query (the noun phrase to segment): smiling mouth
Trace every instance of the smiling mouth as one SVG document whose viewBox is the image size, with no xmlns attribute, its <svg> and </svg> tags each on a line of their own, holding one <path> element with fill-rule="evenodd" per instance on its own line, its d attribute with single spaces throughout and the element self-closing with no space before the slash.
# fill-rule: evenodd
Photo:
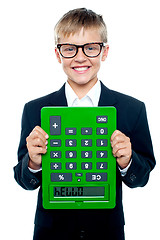
<svg viewBox="0 0 160 240">
<path fill-rule="evenodd" d="M 87 71 L 90 67 L 91 66 L 87 66 L 85 67 L 73 67 L 73 71 L 74 70 L 78 72 L 83 72 Z"/>
</svg>

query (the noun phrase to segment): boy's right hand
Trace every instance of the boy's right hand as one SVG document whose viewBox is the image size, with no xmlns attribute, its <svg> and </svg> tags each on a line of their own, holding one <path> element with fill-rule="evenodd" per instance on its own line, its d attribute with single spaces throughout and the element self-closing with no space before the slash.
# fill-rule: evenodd
<svg viewBox="0 0 160 240">
<path fill-rule="evenodd" d="M 27 146 L 28 151 L 30 159 L 29 160 L 28 166 L 32 169 L 37 170 L 41 168 L 42 160 L 42 159 L 41 155 L 46 153 L 47 151 L 47 147 L 48 141 L 46 140 L 50 137 L 48 135 L 41 127 L 37 126 L 32 130 L 32 131 L 28 137 L 26 138 Z"/>
</svg>

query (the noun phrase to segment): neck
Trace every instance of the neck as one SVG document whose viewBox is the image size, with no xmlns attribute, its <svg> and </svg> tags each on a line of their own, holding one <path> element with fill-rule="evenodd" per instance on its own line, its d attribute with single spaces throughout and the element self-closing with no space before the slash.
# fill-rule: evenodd
<svg viewBox="0 0 160 240">
<path fill-rule="evenodd" d="M 96 79 L 92 80 L 85 84 L 78 84 L 74 82 L 73 81 L 68 79 L 68 82 L 71 87 L 75 93 L 78 97 L 80 99 L 82 99 L 85 95 L 86 97 L 86 95 L 95 84 L 97 83 L 98 79 Z"/>
</svg>

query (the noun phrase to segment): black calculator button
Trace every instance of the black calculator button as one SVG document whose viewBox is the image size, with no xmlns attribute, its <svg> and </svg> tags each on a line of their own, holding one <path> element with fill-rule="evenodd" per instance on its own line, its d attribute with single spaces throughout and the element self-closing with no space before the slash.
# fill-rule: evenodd
<svg viewBox="0 0 160 240">
<path fill-rule="evenodd" d="M 72 173 L 51 173 L 51 181 L 54 182 L 71 182 L 72 180 Z"/>
<path fill-rule="evenodd" d="M 107 162 L 97 162 L 96 167 L 98 168 L 96 169 L 102 170 L 100 169 L 104 170 L 102 169 L 107 169 Z"/>
<path fill-rule="evenodd" d="M 84 135 L 91 135 L 92 133 L 92 128 L 81 128 L 81 134 Z"/>
<path fill-rule="evenodd" d="M 86 173 L 86 181 L 89 182 L 94 182 L 103 181 L 107 181 L 107 173 Z"/>
<path fill-rule="evenodd" d="M 97 151 L 96 153 L 96 157 L 99 158 L 107 158 L 107 151 Z"/>
<path fill-rule="evenodd" d="M 51 170 L 61 170 L 62 167 L 60 162 L 51 162 Z"/>
<path fill-rule="evenodd" d="M 105 127 L 101 128 L 97 128 L 96 130 L 96 134 L 99 135 L 107 135 L 108 131 L 109 130 Z"/>
<path fill-rule="evenodd" d="M 84 147 L 91 147 L 92 145 L 92 139 L 82 139 L 81 142 L 81 146 Z"/>
<path fill-rule="evenodd" d="M 96 144 L 96 146 L 105 147 L 108 145 L 107 139 L 97 139 Z"/>
<path fill-rule="evenodd" d="M 77 156 L 77 152 L 75 151 L 66 151 L 66 158 L 76 158 Z"/>
<path fill-rule="evenodd" d="M 82 162 L 81 167 L 82 170 L 88 170 L 92 169 L 92 162 Z"/>
<path fill-rule="evenodd" d="M 77 142 L 76 139 L 66 139 L 66 147 L 76 147 L 77 146 Z"/>
<path fill-rule="evenodd" d="M 77 163 L 75 162 L 67 162 L 66 165 L 66 169 L 69 170 L 76 170 L 77 168 Z"/>
<path fill-rule="evenodd" d="M 56 140 L 51 139 L 50 142 L 50 146 L 53 147 L 61 147 L 61 140 L 60 139 L 56 139 Z"/>
<path fill-rule="evenodd" d="M 75 176 L 78 177 L 82 177 L 83 175 L 83 173 L 75 173 Z"/>
<path fill-rule="evenodd" d="M 51 151 L 50 153 L 50 157 L 53 158 L 61 158 L 61 151 Z"/>
<path fill-rule="evenodd" d="M 84 158 L 92 158 L 92 151 L 81 151 L 81 157 Z"/>
<path fill-rule="evenodd" d="M 99 123 L 107 123 L 108 121 L 108 116 L 97 116 L 96 118 L 96 122 Z"/>
<path fill-rule="evenodd" d="M 65 128 L 65 134 L 68 135 L 76 135 L 76 128 Z"/>
<path fill-rule="evenodd" d="M 61 133 L 61 116 L 50 116 L 50 134 L 53 135 L 60 135 Z"/>
</svg>

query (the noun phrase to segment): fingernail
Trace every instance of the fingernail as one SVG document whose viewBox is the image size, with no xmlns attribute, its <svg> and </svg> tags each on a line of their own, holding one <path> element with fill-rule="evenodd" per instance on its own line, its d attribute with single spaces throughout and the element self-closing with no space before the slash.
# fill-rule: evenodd
<svg viewBox="0 0 160 240">
<path fill-rule="evenodd" d="M 47 140 L 49 137 L 47 133 L 45 137 L 46 137 Z"/>
</svg>

